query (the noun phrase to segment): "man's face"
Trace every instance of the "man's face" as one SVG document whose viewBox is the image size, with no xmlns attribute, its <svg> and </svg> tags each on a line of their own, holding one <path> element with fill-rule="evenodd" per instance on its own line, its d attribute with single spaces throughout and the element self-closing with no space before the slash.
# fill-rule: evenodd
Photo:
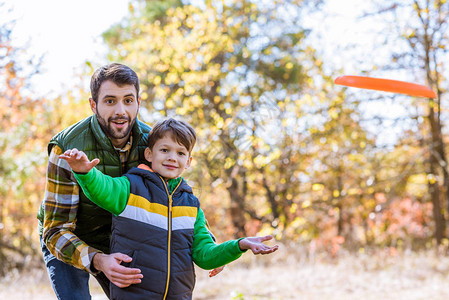
<svg viewBox="0 0 449 300">
<path fill-rule="evenodd" d="M 170 134 L 166 134 L 163 138 L 158 140 L 154 145 L 152 151 L 150 148 L 146 148 L 144 154 L 147 161 L 151 162 L 151 168 L 163 177 L 167 179 L 173 179 L 179 177 L 185 169 L 189 168 L 191 163 L 192 158 L 186 147 L 176 142 Z"/>
<path fill-rule="evenodd" d="M 111 81 L 106 81 L 102 83 L 99 92 L 98 103 L 95 103 L 92 98 L 90 101 L 91 109 L 96 115 L 100 125 L 104 132 L 110 139 L 113 145 L 120 148 L 126 144 L 129 138 L 133 126 L 136 121 L 140 103 L 140 99 L 137 95 L 134 85 L 127 85 L 119 86 Z"/>
</svg>

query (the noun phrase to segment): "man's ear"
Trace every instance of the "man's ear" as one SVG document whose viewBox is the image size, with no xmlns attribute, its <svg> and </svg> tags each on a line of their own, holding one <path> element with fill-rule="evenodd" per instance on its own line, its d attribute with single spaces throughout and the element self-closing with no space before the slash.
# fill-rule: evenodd
<svg viewBox="0 0 449 300">
<path fill-rule="evenodd" d="M 97 114 L 96 102 L 91 98 L 89 98 L 89 101 L 91 109 L 94 114 Z"/>
<path fill-rule="evenodd" d="M 144 152 L 144 156 L 145 158 L 148 162 L 152 162 L 152 152 L 150 148 L 148 147 L 147 147 Z"/>
</svg>

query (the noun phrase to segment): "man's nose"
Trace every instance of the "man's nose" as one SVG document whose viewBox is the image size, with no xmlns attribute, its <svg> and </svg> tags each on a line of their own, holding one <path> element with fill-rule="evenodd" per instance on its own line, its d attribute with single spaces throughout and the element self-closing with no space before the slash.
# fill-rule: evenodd
<svg viewBox="0 0 449 300">
<path fill-rule="evenodd" d="M 115 107 L 115 114 L 118 115 L 122 116 L 125 115 L 126 111 L 124 103 L 123 104 L 120 100 Z"/>
</svg>

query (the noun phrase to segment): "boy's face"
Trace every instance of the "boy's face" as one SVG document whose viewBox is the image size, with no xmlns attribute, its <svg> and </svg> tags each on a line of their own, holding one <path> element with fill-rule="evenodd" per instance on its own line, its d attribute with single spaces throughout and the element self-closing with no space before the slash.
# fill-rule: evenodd
<svg viewBox="0 0 449 300">
<path fill-rule="evenodd" d="M 145 158 L 151 163 L 152 170 L 158 173 L 163 177 L 167 179 L 171 179 L 178 178 L 182 174 L 185 169 L 189 168 L 192 158 L 186 147 L 178 143 L 172 138 L 171 134 L 166 134 L 163 138 L 158 140 L 154 145 L 152 151 L 149 147 L 145 149 Z"/>
<path fill-rule="evenodd" d="M 137 115 L 139 109 L 140 99 L 136 94 L 136 90 L 134 85 L 127 85 L 119 86 L 109 80 L 102 83 L 100 87 L 97 104 L 90 98 L 90 103 L 92 111 L 96 114 L 98 120 L 104 132 L 108 136 L 115 147 L 123 147 L 128 141 L 133 126 L 136 121 Z"/>
</svg>

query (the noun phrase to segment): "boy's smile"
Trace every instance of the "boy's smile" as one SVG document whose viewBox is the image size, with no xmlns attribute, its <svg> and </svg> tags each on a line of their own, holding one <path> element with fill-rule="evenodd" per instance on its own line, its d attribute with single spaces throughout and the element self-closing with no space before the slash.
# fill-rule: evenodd
<svg viewBox="0 0 449 300">
<path fill-rule="evenodd" d="M 192 158 L 186 147 L 178 143 L 173 139 L 171 134 L 166 134 L 162 139 L 157 140 L 152 149 L 146 148 L 145 153 L 145 157 L 151 164 L 152 170 L 158 173 L 163 177 L 167 179 L 173 179 L 179 177 L 185 169 L 189 168 Z"/>
</svg>

